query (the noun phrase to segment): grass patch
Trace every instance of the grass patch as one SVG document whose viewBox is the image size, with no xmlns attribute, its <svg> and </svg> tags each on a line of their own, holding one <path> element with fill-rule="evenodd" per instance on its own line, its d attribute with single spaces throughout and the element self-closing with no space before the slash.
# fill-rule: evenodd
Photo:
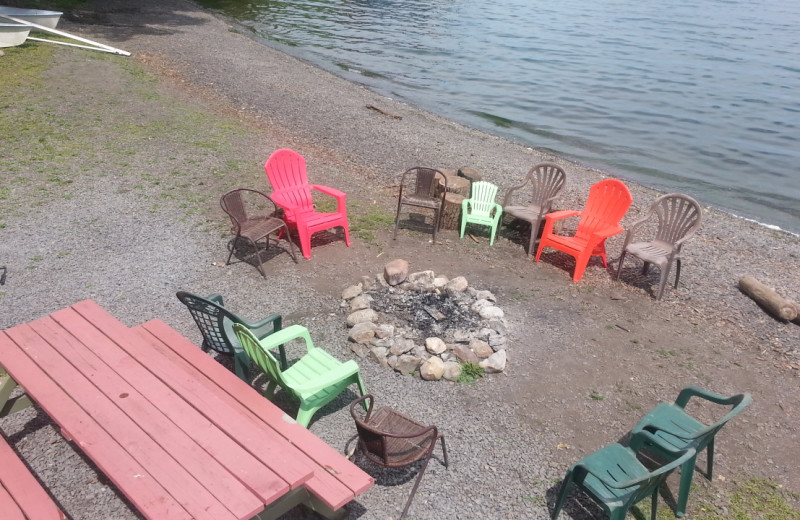
<svg viewBox="0 0 800 520">
<path fill-rule="evenodd" d="M 471 383 L 481 378 L 485 375 L 484 369 L 477 364 L 472 362 L 465 362 L 461 364 L 462 371 L 457 381 L 463 383 Z"/>
</svg>

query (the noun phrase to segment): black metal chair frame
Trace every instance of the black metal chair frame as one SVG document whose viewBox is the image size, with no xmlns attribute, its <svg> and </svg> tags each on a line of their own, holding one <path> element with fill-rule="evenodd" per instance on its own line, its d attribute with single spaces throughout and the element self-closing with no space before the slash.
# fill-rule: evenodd
<svg viewBox="0 0 800 520">
<path fill-rule="evenodd" d="M 442 215 L 444 209 L 445 195 L 448 189 L 447 184 L 447 176 L 437 169 L 422 167 L 414 167 L 405 171 L 401 177 L 393 239 L 396 239 L 400 215 L 401 206 L 405 205 L 434 210 L 432 239 L 435 244 L 437 231 L 440 227 Z M 406 179 L 408 175 L 415 175 L 415 190 L 413 194 L 404 194 Z M 436 179 L 440 176 L 442 180 L 442 191 L 440 196 L 433 195 L 436 188 Z"/>
</svg>

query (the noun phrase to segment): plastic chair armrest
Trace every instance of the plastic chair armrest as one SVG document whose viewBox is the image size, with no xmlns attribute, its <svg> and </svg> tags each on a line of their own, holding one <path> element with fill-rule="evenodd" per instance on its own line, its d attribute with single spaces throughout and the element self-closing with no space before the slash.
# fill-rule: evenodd
<svg viewBox="0 0 800 520">
<path fill-rule="evenodd" d="M 504 206 L 510 205 L 514 192 L 524 187 L 529 183 L 530 177 L 526 177 L 525 181 L 520 185 L 509 188 L 504 198 L 503 205 Z"/>
<path fill-rule="evenodd" d="M 219 305 L 224 307 L 223 297 L 219 294 L 215 293 L 214 294 L 207 296 L 206 299 L 215 303 L 218 303 Z"/>
<path fill-rule="evenodd" d="M 299 393 L 314 394 L 331 386 L 359 372 L 359 368 L 357 364 L 354 360 L 350 360 L 337 366 L 324 374 L 318 376 L 311 382 L 304 384 L 291 386 L 293 390 Z"/>
<path fill-rule="evenodd" d="M 299 325 L 293 325 L 275 332 L 259 340 L 261 347 L 268 350 L 279 346 L 294 339 L 301 338 L 305 340 L 307 350 L 309 350 L 309 344 L 314 345 L 312 344 L 308 330 L 304 327 Z"/>
<path fill-rule="evenodd" d="M 615 235 L 621 232 L 623 229 L 619 224 L 614 226 L 610 226 L 593 232 L 592 235 L 593 238 L 601 240 Z"/>
<path fill-rule="evenodd" d="M 573 210 L 560 210 L 562 211 L 551 212 L 546 214 L 545 218 L 549 221 L 557 220 L 574 216 L 577 216 L 581 214 L 581 211 Z"/>
<path fill-rule="evenodd" d="M 245 325 L 250 328 L 259 340 L 282 329 L 282 316 L 279 314 L 273 314 L 265 318 L 256 322 L 246 321 L 243 320 Z"/>
<path fill-rule="evenodd" d="M 734 403 L 736 396 L 728 397 L 717 394 L 695 386 L 690 386 L 681 390 L 674 405 L 683 409 L 692 397 L 696 397 L 721 405 L 729 405 Z"/>
<path fill-rule="evenodd" d="M 346 193 L 334 188 L 322 185 L 311 185 L 311 190 L 316 190 L 336 198 L 341 199 L 346 197 Z"/>
</svg>

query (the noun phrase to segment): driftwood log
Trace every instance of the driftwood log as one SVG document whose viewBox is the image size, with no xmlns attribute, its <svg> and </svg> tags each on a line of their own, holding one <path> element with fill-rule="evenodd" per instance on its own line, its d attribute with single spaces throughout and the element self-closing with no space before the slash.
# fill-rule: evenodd
<svg viewBox="0 0 800 520">
<path fill-rule="evenodd" d="M 462 202 L 465 198 L 463 195 L 455 193 L 445 193 L 444 208 L 442 212 L 441 223 L 441 229 L 460 229 L 460 222 Z"/>
<path fill-rule="evenodd" d="M 461 195 L 467 198 L 470 194 L 470 190 L 471 184 L 469 180 L 456 174 L 448 175 L 446 173 L 447 179 L 447 192 Z M 436 195 L 439 196 L 445 190 L 444 183 L 440 180 L 436 188 Z"/>
<path fill-rule="evenodd" d="M 472 182 L 477 182 L 482 180 L 482 176 L 477 170 L 470 168 L 460 168 L 458 171 L 458 176 L 463 177 L 468 179 Z"/>
<path fill-rule="evenodd" d="M 739 286 L 740 290 L 750 297 L 763 308 L 775 317 L 782 320 L 790 321 L 798 319 L 798 304 L 781 296 L 772 288 L 765 285 L 752 276 L 743 276 L 739 281 Z"/>
</svg>

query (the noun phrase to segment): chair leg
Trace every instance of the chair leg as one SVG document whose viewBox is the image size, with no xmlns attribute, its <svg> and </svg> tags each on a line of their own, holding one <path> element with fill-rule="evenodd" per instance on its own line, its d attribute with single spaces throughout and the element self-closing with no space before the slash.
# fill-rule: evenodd
<svg viewBox="0 0 800 520">
<path fill-rule="evenodd" d="M 623 249 L 619 261 L 619 266 L 616 275 L 615 279 L 619 281 L 621 273 L 623 266 L 624 261 L 626 254 L 626 250 Z"/>
<path fill-rule="evenodd" d="M 301 251 L 305 259 L 310 259 L 311 255 L 311 235 L 308 230 L 308 229 L 301 226 L 298 226 L 297 230 L 301 246 Z"/>
<path fill-rule="evenodd" d="M 307 428 L 310 421 L 313 416 L 319 409 L 319 407 L 307 407 L 306 403 L 303 402 L 302 401 L 295 421 L 304 427 Z"/>
<path fill-rule="evenodd" d="M 706 454 L 707 452 L 707 471 L 706 476 L 708 480 L 712 480 L 713 467 L 714 453 L 714 439 L 713 436 L 707 447 Z"/>
<path fill-rule="evenodd" d="M 676 260 L 676 274 L 674 288 L 678 289 L 677 288 L 681 270 L 681 259 L 679 258 L 677 259 Z"/>
<path fill-rule="evenodd" d="M 439 435 L 439 440 L 440 440 L 443 453 L 444 463 L 445 467 L 448 468 L 449 466 L 447 451 L 444 437 L 443 433 Z"/>
<path fill-rule="evenodd" d="M 654 490 L 651 499 L 651 520 L 656 520 L 657 512 L 659 487 L 657 486 Z"/>
<path fill-rule="evenodd" d="M 230 264 L 230 259 L 231 259 L 237 244 L 239 238 L 238 234 L 233 240 L 231 243 L 230 252 L 225 264 L 226 266 Z"/>
<path fill-rule="evenodd" d="M 467 221 L 467 219 L 463 215 L 461 219 L 460 232 L 460 238 L 463 239 L 466 227 Z"/>
<path fill-rule="evenodd" d="M 438 229 L 440 228 L 441 214 L 435 210 L 434 211 L 433 222 L 432 241 L 435 245 L 436 241 L 436 234 Z"/>
<path fill-rule="evenodd" d="M 645 261 L 642 268 L 641 274 L 643 275 L 647 274 L 650 265 L 649 262 L 647 262 Z"/>
<path fill-rule="evenodd" d="M 237 376 L 242 380 L 249 383 L 248 378 L 248 371 L 250 363 L 250 359 L 246 352 L 242 351 L 234 353 L 234 370 Z"/>
<path fill-rule="evenodd" d="M 423 464 L 420 470 L 404 509 L 400 517 L 401 520 L 405 517 L 410 506 L 417 491 L 420 482 L 422 478 L 427 467 L 429 461 L 431 457 L 431 452 L 429 451 L 428 455 L 424 460 Z"/>
<path fill-rule="evenodd" d="M 670 269 L 670 265 L 668 264 L 663 267 L 661 272 L 660 277 L 659 287 L 656 299 L 660 300 L 663 294 L 663 293 Z"/>
<path fill-rule="evenodd" d="M 282 229 L 281 227 L 280 233 L 283 233 L 285 231 L 287 240 L 290 246 L 290 253 L 295 263 L 297 263 L 297 259 L 295 253 L 294 245 L 292 236 L 288 227 L 285 223 Z"/>
<path fill-rule="evenodd" d="M 351 246 L 350 236 L 349 231 L 349 222 L 344 222 L 346 223 L 342 226 L 344 231 L 346 245 L 349 247 Z"/>
<path fill-rule="evenodd" d="M 263 266 L 261 258 L 261 252 L 259 249 L 257 241 L 250 241 L 255 250 L 256 257 L 258 262 L 258 269 L 262 277 L 266 279 L 266 275 Z M 267 248 L 268 246 L 268 239 L 267 241 Z"/>
<path fill-rule="evenodd" d="M 695 456 L 689 459 L 681 465 L 680 472 L 680 484 L 675 516 L 680 518 L 685 515 L 690 490 L 696 463 L 696 453 Z"/>
<path fill-rule="evenodd" d="M 571 486 L 572 480 L 572 472 L 568 471 L 562 482 L 561 488 L 555 503 L 551 517 L 552 520 L 556 520 L 562 508 L 567 497 Z"/>
</svg>

